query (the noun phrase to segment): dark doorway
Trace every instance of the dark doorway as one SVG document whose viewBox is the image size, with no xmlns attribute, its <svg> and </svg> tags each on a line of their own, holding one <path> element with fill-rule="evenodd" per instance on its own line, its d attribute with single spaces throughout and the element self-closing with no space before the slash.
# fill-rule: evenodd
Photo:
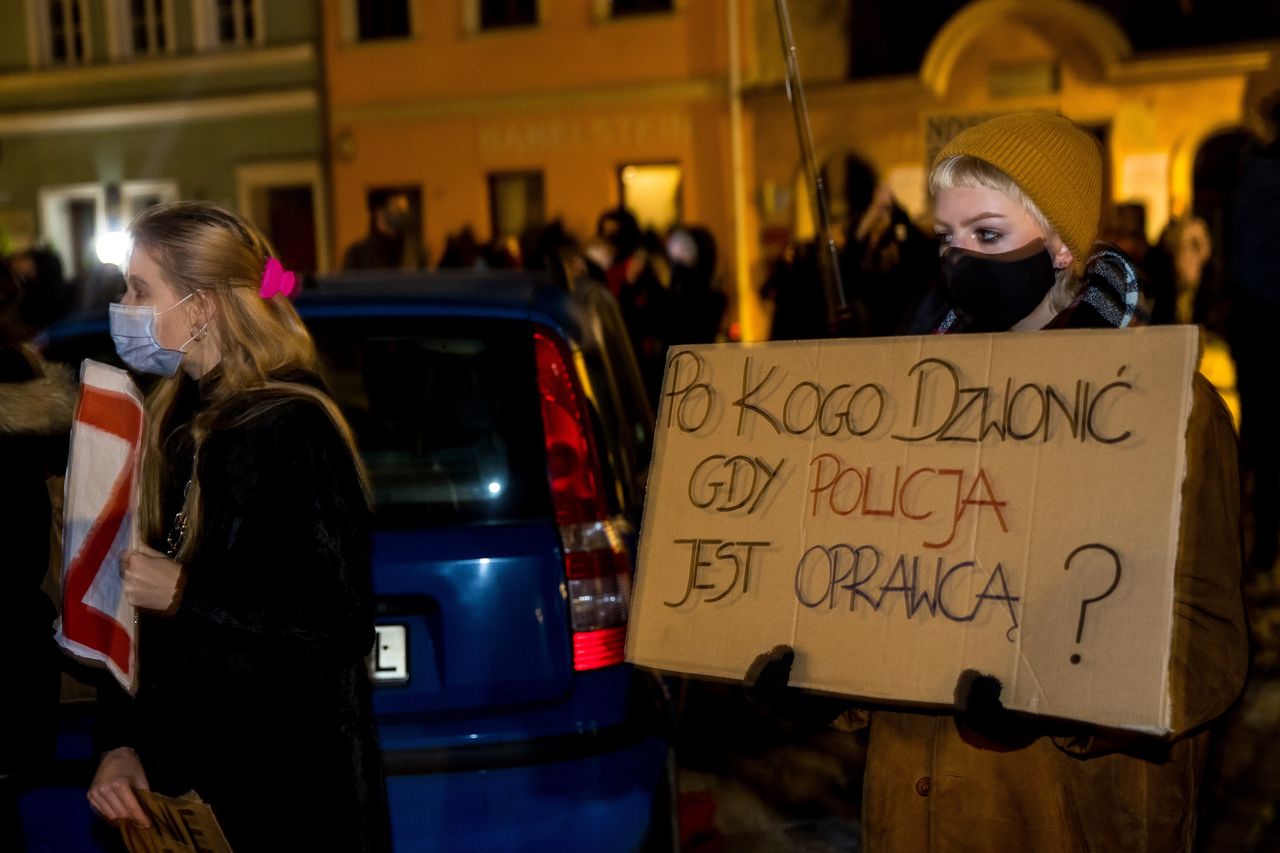
<svg viewBox="0 0 1280 853">
<path fill-rule="evenodd" d="M 315 234 L 315 210 L 312 188 L 306 185 L 273 187 L 266 192 L 268 235 L 285 268 L 299 272 L 314 272 L 317 268 L 317 250 Z"/>
</svg>

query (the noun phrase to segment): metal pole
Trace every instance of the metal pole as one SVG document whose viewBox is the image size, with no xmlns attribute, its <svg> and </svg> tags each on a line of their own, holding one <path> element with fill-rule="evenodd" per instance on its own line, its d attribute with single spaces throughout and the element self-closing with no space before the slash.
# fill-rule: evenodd
<svg viewBox="0 0 1280 853">
<path fill-rule="evenodd" d="M 786 94 L 791 104 L 804 167 L 809 186 L 813 188 L 812 198 L 815 220 L 815 237 L 819 245 L 819 265 L 822 275 L 826 299 L 828 327 L 834 332 L 846 318 L 849 312 L 840 271 L 838 247 L 832 234 L 824 180 L 818 168 L 798 64 L 796 47 L 792 30 L 787 0 L 774 0 L 786 70 Z"/>
<path fill-rule="evenodd" d="M 735 288 L 735 302 L 744 340 L 759 340 L 757 296 L 753 287 L 748 251 L 745 133 L 743 111 L 740 0 L 726 0 L 728 40 L 731 173 Z"/>
</svg>

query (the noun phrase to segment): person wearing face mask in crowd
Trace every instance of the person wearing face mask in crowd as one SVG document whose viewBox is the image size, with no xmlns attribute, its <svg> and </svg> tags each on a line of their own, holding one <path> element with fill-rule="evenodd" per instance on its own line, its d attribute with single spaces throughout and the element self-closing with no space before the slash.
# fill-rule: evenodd
<svg viewBox="0 0 1280 853">
<path fill-rule="evenodd" d="M 124 592 L 139 611 L 139 687 L 131 698 L 110 682 L 99 691 L 99 765 L 87 796 L 104 819 L 149 825 L 133 789 L 146 788 L 175 797 L 193 790 L 212 808 L 234 850 L 388 850 L 388 812 L 364 658 L 373 645 L 368 490 L 350 429 L 323 386 L 312 341 L 288 298 L 298 285 L 272 256 L 263 236 L 236 215 L 214 204 L 187 202 L 150 207 L 132 222 L 125 297 L 110 309 L 111 332 L 119 355 L 133 370 L 161 376 L 149 393 L 138 481 L 141 546 L 121 560 Z"/>
<path fill-rule="evenodd" d="M 1001 684 L 987 676 L 958 683 L 955 710 L 848 707 L 848 702 L 784 688 L 795 653 L 785 646 L 760 656 L 747 679 L 753 694 L 799 716 L 830 721 L 843 730 L 869 729 L 862 812 L 864 848 L 871 853 L 958 850 L 1050 853 L 1087 850 L 1193 850 L 1197 798 L 1212 726 L 1241 693 L 1247 666 L 1247 641 L 1240 581 L 1239 497 L 1234 429 L 1226 408 L 1205 379 L 1197 374 L 1186 442 L 1187 465 L 1175 575 L 1175 623 L 1169 672 L 1173 731 L 1166 739 L 1118 732 L 1006 711 L 999 703 Z M 930 177 L 947 288 L 916 317 L 920 331 L 937 333 L 1026 331 L 1074 327 L 1124 327 L 1131 324 L 1138 301 L 1138 281 L 1126 259 L 1112 248 L 1094 245 L 1101 198 L 1101 157 L 1095 140 L 1067 120 L 1049 114 L 1028 112 L 993 119 L 962 132 L 939 153 Z M 1101 504 L 1125 499 L 1120 493 L 1093 496 Z"/>
<path fill-rule="evenodd" d="M 416 232 L 413 208 L 407 192 L 394 190 L 375 190 L 368 195 L 369 231 L 364 238 L 348 247 L 345 253 L 342 268 L 346 270 L 361 269 L 424 269 L 427 265 L 427 255 Z"/>
</svg>

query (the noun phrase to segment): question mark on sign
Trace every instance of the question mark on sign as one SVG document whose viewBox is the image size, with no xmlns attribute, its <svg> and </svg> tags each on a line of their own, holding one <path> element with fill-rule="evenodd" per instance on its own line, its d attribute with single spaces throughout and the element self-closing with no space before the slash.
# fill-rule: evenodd
<svg viewBox="0 0 1280 853">
<path fill-rule="evenodd" d="M 1082 638 L 1087 609 L 1090 605 L 1103 600 L 1110 596 L 1118 586 L 1122 573 L 1120 560 L 1116 551 L 1108 546 L 1100 544 L 1088 544 L 1077 547 L 1067 558 L 1063 568 L 1068 571 L 1077 555 L 1086 550 L 1098 550 L 1108 553 L 1114 563 L 1115 574 L 1112 583 L 1104 592 L 1097 596 L 1084 599 L 1081 603 L 1080 614 L 1077 627 L 1075 642 L 1079 644 Z M 1071 655 L 1070 660 L 1072 664 L 1080 664 L 1081 658 L 1079 653 Z"/>
</svg>

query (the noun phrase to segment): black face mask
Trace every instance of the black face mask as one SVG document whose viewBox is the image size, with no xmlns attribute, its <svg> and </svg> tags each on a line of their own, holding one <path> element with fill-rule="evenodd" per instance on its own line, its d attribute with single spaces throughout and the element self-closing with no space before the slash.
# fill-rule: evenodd
<svg viewBox="0 0 1280 853">
<path fill-rule="evenodd" d="M 943 275 L 953 308 L 959 316 L 957 330 L 969 332 L 991 332 L 1006 331 L 1037 308 L 1054 283 L 1056 274 L 1050 253 L 1042 240 L 1036 240 L 1020 248 L 1005 253 L 985 254 L 962 249 L 948 249 L 943 256 Z"/>
</svg>

